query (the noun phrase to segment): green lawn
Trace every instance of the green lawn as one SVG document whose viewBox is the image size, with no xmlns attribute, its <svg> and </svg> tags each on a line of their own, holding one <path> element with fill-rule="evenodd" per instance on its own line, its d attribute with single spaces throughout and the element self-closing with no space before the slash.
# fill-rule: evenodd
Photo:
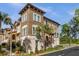
<svg viewBox="0 0 79 59">
<path fill-rule="evenodd" d="M 41 50 L 37 52 L 39 53 L 35 53 L 31 52 L 30 54 L 22 53 L 18 55 L 23 56 L 32 56 L 43 53 L 49 52 L 62 49 L 63 48 L 65 48 L 61 45 L 58 46 L 54 47 L 56 48 L 47 48 L 45 52 L 45 50 Z"/>
</svg>

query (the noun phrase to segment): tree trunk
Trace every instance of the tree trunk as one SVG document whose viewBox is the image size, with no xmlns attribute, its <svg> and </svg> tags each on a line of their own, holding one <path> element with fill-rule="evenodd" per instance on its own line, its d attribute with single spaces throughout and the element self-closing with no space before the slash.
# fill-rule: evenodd
<svg viewBox="0 0 79 59">
<path fill-rule="evenodd" d="M 44 42 L 44 49 L 46 52 L 46 39 Z"/>
<path fill-rule="evenodd" d="M 50 48 L 52 48 L 52 36 L 51 34 L 50 43 Z"/>
<path fill-rule="evenodd" d="M 12 34 L 10 34 L 11 36 L 9 40 L 10 40 L 10 56 L 12 56 Z"/>
<path fill-rule="evenodd" d="M 36 39 L 36 43 L 35 52 L 38 53 L 38 41 Z"/>
</svg>

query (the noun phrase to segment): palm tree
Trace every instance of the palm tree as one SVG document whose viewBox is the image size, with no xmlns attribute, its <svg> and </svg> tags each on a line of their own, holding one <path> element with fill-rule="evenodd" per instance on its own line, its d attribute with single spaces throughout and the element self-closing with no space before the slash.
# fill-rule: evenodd
<svg viewBox="0 0 79 59">
<path fill-rule="evenodd" d="M 0 31 L 1 29 L 1 24 L 3 20 L 4 14 L 3 16 L 2 12 L 0 12 Z"/>
<path fill-rule="evenodd" d="M 0 29 L 1 31 L 2 22 L 4 22 L 4 24 L 8 24 L 8 21 L 6 22 L 8 14 L 6 14 L 0 11 Z"/>
<path fill-rule="evenodd" d="M 6 25 L 10 25 L 12 31 L 13 28 L 13 25 L 10 17 L 7 15 L 4 20 L 4 22 Z M 10 36 L 10 55 L 12 55 L 12 38 Z M 12 33 L 12 32 L 13 31 L 9 32 Z M 12 34 L 9 35 L 12 36 Z"/>
<path fill-rule="evenodd" d="M 11 20 L 12 19 L 8 16 L 6 16 L 5 20 L 4 18 L 4 23 L 7 25 L 13 26 Z M 11 28 L 12 28 L 12 27 L 11 26 Z"/>
<path fill-rule="evenodd" d="M 10 25 L 12 29 L 12 24 L 11 19 L 8 14 L 5 13 L 0 11 L 0 30 L 2 29 L 1 25 L 2 27 L 2 22 L 7 25 Z M 11 49 L 12 44 L 11 43 L 11 39 L 10 41 L 10 53 L 11 55 L 12 47 Z"/>
</svg>

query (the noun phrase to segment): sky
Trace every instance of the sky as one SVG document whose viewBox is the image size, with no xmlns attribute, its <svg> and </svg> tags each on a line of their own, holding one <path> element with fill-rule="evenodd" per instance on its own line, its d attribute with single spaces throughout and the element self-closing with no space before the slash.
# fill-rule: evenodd
<svg viewBox="0 0 79 59">
<path fill-rule="evenodd" d="M 69 3 L 34 3 L 32 4 L 39 8 L 45 11 L 46 12 L 45 15 L 46 16 L 51 19 L 57 22 L 62 25 L 62 24 L 67 23 L 72 19 L 74 15 L 75 9 L 78 9 L 79 8 L 79 4 L 75 3 L 74 4 L 72 3 L 67 4 Z M 8 13 L 12 20 L 13 23 L 15 21 L 18 20 L 18 18 L 21 16 L 18 14 L 22 8 L 27 4 L 23 3 L 0 3 L 0 11 L 7 13 Z M 8 26 L 4 25 L 2 26 L 5 28 Z"/>
</svg>

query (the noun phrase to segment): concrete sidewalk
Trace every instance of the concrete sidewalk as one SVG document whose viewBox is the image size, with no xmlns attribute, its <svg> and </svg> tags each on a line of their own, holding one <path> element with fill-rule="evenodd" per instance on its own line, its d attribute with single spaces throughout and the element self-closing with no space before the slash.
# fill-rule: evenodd
<svg viewBox="0 0 79 59">
<path fill-rule="evenodd" d="M 45 54 L 53 53 L 59 51 L 61 51 L 65 49 L 71 48 L 77 46 L 79 46 L 78 44 L 71 44 L 69 47 L 69 44 L 62 44 L 64 48 L 57 50 L 52 51 L 43 53 L 41 53 L 34 56 L 41 56 Z"/>
</svg>

